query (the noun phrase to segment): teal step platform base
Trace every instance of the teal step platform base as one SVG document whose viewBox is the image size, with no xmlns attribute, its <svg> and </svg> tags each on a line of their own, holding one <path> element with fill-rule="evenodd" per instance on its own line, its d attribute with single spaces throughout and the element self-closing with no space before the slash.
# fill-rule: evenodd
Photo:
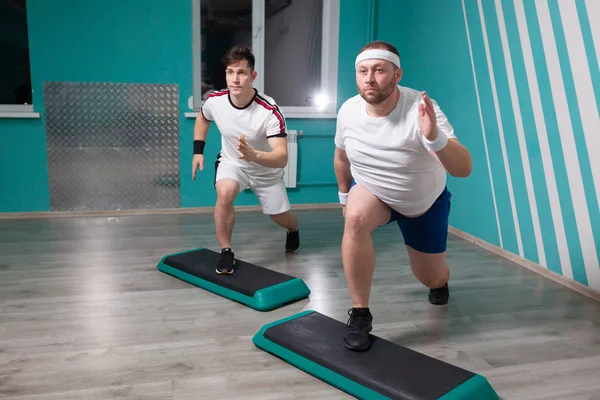
<svg viewBox="0 0 600 400">
<path fill-rule="evenodd" d="M 346 324 L 314 311 L 305 311 L 274 322 L 262 327 L 252 339 L 255 346 L 322 380 L 359 399 L 386 399 L 495 400 L 499 397 L 486 379 L 482 376 L 377 337 L 371 334 L 371 348 L 365 352 L 355 352 L 344 348 L 343 337 Z"/>
<path fill-rule="evenodd" d="M 245 305 L 259 311 L 269 311 L 310 296 L 310 290 L 302 279 L 252 264 L 236 258 L 235 272 L 231 275 L 220 275 L 216 273 L 216 267 L 219 257 L 219 253 L 205 248 L 200 248 L 168 255 L 162 258 L 157 267 L 159 271 L 228 299 Z"/>
</svg>

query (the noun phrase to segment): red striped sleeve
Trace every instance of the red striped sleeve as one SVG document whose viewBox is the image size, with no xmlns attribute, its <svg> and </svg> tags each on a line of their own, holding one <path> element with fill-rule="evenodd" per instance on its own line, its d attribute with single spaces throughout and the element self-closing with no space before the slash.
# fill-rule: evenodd
<svg viewBox="0 0 600 400">
<path fill-rule="evenodd" d="M 208 98 L 213 97 L 217 97 L 225 95 L 229 94 L 228 93 L 228 89 L 223 89 L 219 91 L 212 92 L 206 97 Z"/>
<path fill-rule="evenodd" d="M 263 107 L 273 112 L 274 116 L 276 117 L 279 122 L 279 128 L 280 134 L 285 134 L 285 122 L 283 116 L 277 107 L 268 103 L 263 99 L 258 96 L 254 97 L 254 101 Z"/>
</svg>

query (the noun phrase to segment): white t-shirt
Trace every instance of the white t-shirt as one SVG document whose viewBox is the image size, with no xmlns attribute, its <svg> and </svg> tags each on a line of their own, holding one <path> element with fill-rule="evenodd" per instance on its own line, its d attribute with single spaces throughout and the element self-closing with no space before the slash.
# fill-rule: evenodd
<svg viewBox="0 0 600 400">
<path fill-rule="evenodd" d="M 255 95 L 245 107 L 237 107 L 231 101 L 228 88 L 208 94 L 200 110 L 206 120 L 215 122 L 222 137 L 221 157 L 231 163 L 238 166 L 249 176 L 269 176 L 278 177 L 283 176 L 283 169 L 265 167 L 238 157 L 242 155 L 237 149 L 240 136 L 242 133 L 246 140 L 256 151 L 272 151 L 267 138 L 276 137 L 286 137 L 287 125 L 284 117 L 273 99 L 255 89 Z"/>
<path fill-rule="evenodd" d="M 368 116 L 364 99 L 359 95 L 350 98 L 343 104 L 338 113 L 335 143 L 338 148 L 345 150 L 351 166 L 351 173 L 354 180 L 365 187 L 382 201 L 401 214 L 408 216 L 415 216 L 426 212 L 442 192 L 446 184 L 446 171 L 429 151 L 419 126 L 418 105 L 421 99 L 421 92 L 406 87 L 398 86 L 400 93 L 397 105 L 391 113 L 381 119 Z M 443 134 L 450 138 L 455 138 L 454 130 L 436 102 L 432 100 L 436 114 L 438 134 Z"/>
</svg>

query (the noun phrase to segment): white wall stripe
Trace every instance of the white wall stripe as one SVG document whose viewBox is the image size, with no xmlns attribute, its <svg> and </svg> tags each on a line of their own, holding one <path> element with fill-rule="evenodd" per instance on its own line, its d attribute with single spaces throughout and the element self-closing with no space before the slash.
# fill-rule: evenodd
<svg viewBox="0 0 600 400">
<path fill-rule="evenodd" d="M 510 92 L 515 119 L 520 152 L 523 165 L 524 175 L 530 208 L 538 256 L 540 265 L 547 267 L 537 206 L 537 202 L 534 190 L 528 152 L 520 109 L 519 99 L 517 91 L 508 39 L 502 7 L 502 0 L 495 0 L 496 9 L 500 34 L 504 56 Z"/>
<path fill-rule="evenodd" d="M 576 6 L 574 0 L 559 0 L 559 7 L 575 87 L 581 120 L 586 142 L 593 180 L 597 196 L 598 205 L 600 209 L 600 157 L 594 157 L 592 152 L 600 149 L 600 120 L 588 61 Z M 586 264 L 586 272 L 590 286 L 600 289 L 600 267 L 598 263 L 595 243 L 592 236 L 591 242 L 594 246 L 593 250 L 596 255 L 595 265 Z M 595 207 L 595 204 L 590 204 L 589 207 Z M 589 252 L 584 247 L 584 253 Z M 591 258 L 590 263 L 595 261 Z"/>
<path fill-rule="evenodd" d="M 550 148 L 545 120 L 531 45 L 528 30 L 524 7 L 523 0 L 514 0 L 515 11 L 527 77 L 529 90 L 532 102 L 534 117 L 546 183 L 549 197 L 549 201 L 555 233 L 558 252 L 563 275 L 573 279 L 572 270 L 561 208 L 559 199 L 557 186 Z"/>
<path fill-rule="evenodd" d="M 600 0 L 586 0 L 585 4 L 587 9 L 589 24 L 591 29 L 595 50 L 596 55 L 598 64 L 600 66 Z"/>
<path fill-rule="evenodd" d="M 491 84 L 495 110 L 496 114 L 502 153 L 506 176 L 508 189 L 516 235 L 519 254 L 523 258 L 523 247 L 515 200 L 514 195 L 512 181 L 504 137 L 503 125 L 501 118 L 493 68 L 493 64 L 491 58 L 484 15 L 483 11 L 482 0 L 478 0 L 478 4 L 483 37 L 486 56 Z"/>
<path fill-rule="evenodd" d="M 470 37 L 465 5 L 464 0 L 462 0 L 463 13 L 464 17 L 469 50 L 474 81 L 476 95 L 481 125 L 484 146 L 489 175 L 490 179 L 494 210 L 495 212 L 497 227 L 500 245 L 503 249 L 503 241 L 499 217 L 492 173 L 485 131 L 478 87 L 474 62 Z"/>
<path fill-rule="evenodd" d="M 547 0 L 535 0 L 538 17 L 548 69 L 551 88 L 556 108 L 556 113 L 570 187 L 574 210 L 586 271 L 598 267 L 598 261 L 584 189 L 576 146 L 574 139 L 572 127 L 560 64 Z M 590 284 L 593 288 L 600 289 L 599 285 L 594 287 Z"/>
<path fill-rule="evenodd" d="M 575 3 L 571 0 L 561 0 L 558 2 L 573 76 L 577 95 L 578 104 L 587 145 L 588 154 L 590 161 L 594 183 L 600 208 L 600 157 L 593 157 L 592 151 L 600 148 L 600 117 L 596 103 L 597 100 L 594 93 L 592 79 L 582 33 Z M 600 1 L 595 2 L 600 4 Z"/>
</svg>

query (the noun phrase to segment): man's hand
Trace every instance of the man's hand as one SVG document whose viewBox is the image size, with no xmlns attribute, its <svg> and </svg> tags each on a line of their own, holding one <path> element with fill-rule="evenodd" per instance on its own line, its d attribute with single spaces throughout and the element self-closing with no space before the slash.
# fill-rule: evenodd
<svg viewBox="0 0 600 400">
<path fill-rule="evenodd" d="M 203 170 L 204 166 L 204 155 L 200 154 L 196 154 L 193 156 L 192 169 L 192 179 L 195 180 L 196 172 L 197 168 L 199 167 L 201 171 Z"/>
<path fill-rule="evenodd" d="M 432 103 L 429 97 L 426 92 L 422 92 L 422 101 L 418 104 L 419 118 L 419 124 L 420 128 L 423 133 L 424 137 L 430 141 L 434 141 L 437 136 L 437 131 L 436 114 Z"/>
<path fill-rule="evenodd" d="M 244 159 L 248 161 L 256 161 L 258 157 L 258 152 L 249 144 L 247 142 L 243 134 L 241 134 L 239 139 L 238 146 L 238 150 L 243 154 L 238 158 L 243 159 Z"/>
</svg>

